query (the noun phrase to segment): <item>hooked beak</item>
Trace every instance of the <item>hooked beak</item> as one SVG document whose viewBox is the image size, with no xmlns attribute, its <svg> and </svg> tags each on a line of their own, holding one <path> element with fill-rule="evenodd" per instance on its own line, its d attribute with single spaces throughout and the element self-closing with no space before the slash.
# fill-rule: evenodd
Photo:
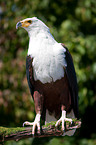
<svg viewBox="0 0 96 145">
<path fill-rule="evenodd" d="M 22 25 L 21 21 L 20 23 L 19 21 L 16 25 L 16 29 L 19 29 L 17 28 L 22 26 Z"/>
</svg>

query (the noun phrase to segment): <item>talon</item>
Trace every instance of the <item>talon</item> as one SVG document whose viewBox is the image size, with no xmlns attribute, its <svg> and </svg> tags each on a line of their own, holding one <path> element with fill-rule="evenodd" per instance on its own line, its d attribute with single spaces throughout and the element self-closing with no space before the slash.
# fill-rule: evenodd
<svg viewBox="0 0 96 145">
<path fill-rule="evenodd" d="M 25 124 L 26 125 L 27 125 L 26 122 L 28 121 L 26 121 L 23 123 L 23 128 Z"/>
<path fill-rule="evenodd" d="M 25 124 L 26 125 L 27 125 L 26 122 L 28 121 L 26 121 L 23 123 L 23 128 Z"/>
<path fill-rule="evenodd" d="M 65 131 L 64 122 L 67 121 L 71 122 L 72 125 L 72 119 L 68 118 L 66 118 L 66 110 L 65 112 L 63 109 L 61 118 L 57 121 L 55 125 L 57 127 L 62 121 L 62 131 Z"/>
<path fill-rule="evenodd" d="M 62 117 L 56 122 L 55 126 L 56 126 L 57 128 L 58 124 L 59 126 L 62 121 Z"/>
<path fill-rule="evenodd" d="M 25 124 L 26 125 L 33 125 L 32 132 L 33 137 L 34 136 L 36 127 L 37 125 L 37 129 L 40 133 L 40 116 L 42 115 L 38 114 L 37 114 L 35 118 L 34 122 L 30 123 L 32 122 L 25 121 L 23 124 L 23 128 Z"/>
<path fill-rule="evenodd" d="M 71 121 L 71 126 L 73 122 L 74 121 Z"/>
<path fill-rule="evenodd" d="M 23 122 L 23 128 L 24 126 L 25 122 L 24 124 Z"/>
<path fill-rule="evenodd" d="M 24 126 L 25 125 L 33 125 L 33 122 L 31 123 L 27 121 L 26 120 L 23 124 L 23 128 Z"/>
</svg>

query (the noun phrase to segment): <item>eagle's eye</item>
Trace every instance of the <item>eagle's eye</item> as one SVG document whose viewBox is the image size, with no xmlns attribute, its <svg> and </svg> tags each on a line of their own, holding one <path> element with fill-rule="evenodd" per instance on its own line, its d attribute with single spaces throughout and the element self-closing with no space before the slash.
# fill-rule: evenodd
<svg viewBox="0 0 96 145">
<path fill-rule="evenodd" d="M 26 21 L 31 24 L 33 22 L 30 20 Z"/>
</svg>

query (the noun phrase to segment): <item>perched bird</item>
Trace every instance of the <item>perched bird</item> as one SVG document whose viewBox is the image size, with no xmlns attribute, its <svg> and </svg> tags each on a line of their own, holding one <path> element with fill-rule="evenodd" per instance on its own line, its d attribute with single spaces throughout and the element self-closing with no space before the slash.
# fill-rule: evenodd
<svg viewBox="0 0 96 145">
<path fill-rule="evenodd" d="M 22 27 L 28 32 L 29 38 L 29 42 L 28 53 L 26 59 L 26 72 L 29 88 L 35 104 L 36 117 L 33 123 L 27 121 L 22 124 L 25 125 L 31 125 L 33 126 L 32 133 L 34 136 L 36 127 L 37 125 L 37 129 L 40 133 L 41 126 L 40 125 L 40 120 L 41 118 L 47 122 L 59 120 L 55 123 L 57 127 L 61 122 L 62 124 L 62 129 L 64 132 L 64 121 L 68 121 L 72 122 L 72 118 L 78 118 L 78 92 L 76 75 L 71 55 L 65 45 L 57 42 L 51 34 L 49 29 L 42 21 L 35 17 L 31 17 L 33 18 L 28 18 L 21 21 L 17 23 L 16 28 L 21 27 Z M 66 118 L 69 117 L 71 118 Z"/>
</svg>

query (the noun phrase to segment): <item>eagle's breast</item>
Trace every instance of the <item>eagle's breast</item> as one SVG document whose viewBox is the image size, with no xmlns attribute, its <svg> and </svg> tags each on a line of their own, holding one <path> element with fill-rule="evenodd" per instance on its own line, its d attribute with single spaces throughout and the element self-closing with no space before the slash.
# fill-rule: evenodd
<svg viewBox="0 0 96 145">
<path fill-rule="evenodd" d="M 51 43 L 51 46 L 49 42 L 49 44 L 46 43 L 48 43 L 46 40 L 44 45 L 43 43 L 45 42 L 43 42 L 39 45 L 37 45 L 37 48 L 34 49 L 35 51 L 34 50 L 31 56 L 33 59 L 32 65 L 33 69 L 34 79 L 35 81 L 39 80 L 40 81 L 44 84 L 45 83 L 51 83 L 52 81 L 55 82 L 57 80 L 62 79 L 60 78 L 64 77 L 64 67 L 68 66 L 67 65 L 65 58 L 65 51 L 66 51 L 63 46 L 59 43 L 56 43 L 56 42 L 52 45 Z M 35 43 L 35 48 L 36 46 L 36 45 Z"/>
</svg>

